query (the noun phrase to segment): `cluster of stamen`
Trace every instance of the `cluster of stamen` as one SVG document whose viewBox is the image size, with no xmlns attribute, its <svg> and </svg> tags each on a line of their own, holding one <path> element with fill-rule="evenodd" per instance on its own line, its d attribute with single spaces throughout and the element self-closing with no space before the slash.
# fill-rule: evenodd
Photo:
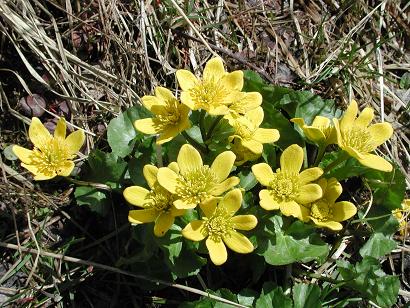
<svg viewBox="0 0 410 308">
<path fill-rule="evenodd" d="M 342 138 L 345 146 L 349 146 L 349 147 L 353 148 L 359 152 L 364 153 L 368 153 L 374 150 L 373 143 L 372 145 L 371 139 L 371 135 L 369 131 L 365 128 L 362 128 L 354 127 L 346 131 L 342 131 Z"/>
<path fill-rule="evenodd" d="M 167 103 L 165 109 L 166 109 L 166 113 L 162 114 L 157 114 L 154 119 L 154 121 L 155 125 L 158 130 L 163 130 L 167 127 L 172 126 L 176 126 L 180 121 L 181 116 L 179 108 L 179 104 L 177 100 L 173 99 L 166 102 Z"/>
<path fill-rule="evenodd" d="M 284 173 L 279 170 L 274 174 L 274 178 L 271 182 L 269 186 L 270 192 L 276 200 L 281 202 L 288 201 L 292 200 L 297 197 L 299 189 L 299 182 L 298 175 L 294 174 Z"/>
<path fill-rule="evenodd" d="M 66 161 L 73 158 L 73 155 L 70 155 L 67 147 L 62 138 L 57 138 L 51 137 L 50 139 L 45 141 L 41 144 L 40 148 L 34 148 L 32 153 L 31 160 L 31 165 L 36 166 L 39 172 L 48 176 L 52 175 L 58 172 L 62 167 Z"/>
<path fill-rule="evenodd" d="M 168 211 L 171 207 L 175 198 L 170 193 L 164 189 L 158 184 L 154 186 L 154 190 L 150 191 L 150 192 L 147 197 L 147 201 L 146 205 L 149 207 L 154 208 L 159 211 Z"/>
<path fill-rule="evenodd" d="M 215 173 L 208 167 L 210 166 L 205 165 L 180 175 L 177 180 L 178 186 L 176 190 L 176 194 L 185 201 L 192 204 L 198 204 L 206 199 L 211 196 L 211 190 L 217 183 L 217 177 Z"/>
<path fill-rule="evenodd" d="M 230 221 L 231 216 L 225 210 L 221 208 L 217 208 L 211 218 L 204 217 L 205 225 L 203 231 L 215 242 L 221 241 L 222 237 L 228 234 L 233 228 L 231 220 Z"/>
<path fill-rule="evenodd" d="M 217 106 L 223 104 L 224 99 L 228 94 L 228 92 L 223 86 L 212 79 L 208 80 L 204 80 L 196 85 L 196 86 L 189 90 L 192 98 L 195 103 L 196 108 L 200 109 L 209 110 L 210 105 Z"/>
<path fill-rule="evenodd" d="M 333 218 L 333 210 L 326 201 L 327 200 L 319 200 L 311 205 L 310 212 L 311 210 L 310 216 L 311 216 L 319 221 L 325 221 L 329 220 Z"/>
<path fill-rule="evenodd" d="M 235 122 L 234 126 L 235 132 L 235 134 L 239 136 L 245 140 L 251 139 L 253 134 L 253 132 L 250 128 L 245 125 Z"/>
</svg>

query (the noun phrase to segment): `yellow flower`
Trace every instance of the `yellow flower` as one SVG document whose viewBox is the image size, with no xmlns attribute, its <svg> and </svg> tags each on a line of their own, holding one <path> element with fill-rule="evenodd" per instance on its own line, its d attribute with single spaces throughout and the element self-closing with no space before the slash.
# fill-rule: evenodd
<svg viewBox="0 0 410 308">
<path fill-rule="evenodd" d="M 150 189 L 148 190 L 139 186 L 132 186 L 125 189 L 123 193 L 125 199 L 131 204 L 143 208 L 140 210 L 130 210 L 128 218 L 130 222 L 136 224 L 155 222 L 154 233 L 157 237 L 163 236 L 170 228 L 174 224 L 175 217 L 180 216 L 185 214 L 185 210 L 176 209 L 173 203 L 176 197 L 159 185 L 157 178 L 158 168 L 151 165 L 145 165 L 143 169 L 143 173 Z"/>
<path fill-rule="evenodd" d="M 234 189 L 226 194 L 217 206 L 218 198 L 213 198 L 204 203 L 201 207 L 205 215 L 202 220 L 191 221 L 181 232 L 184 237 L 193 241 L 200 241 L 206 238 L 206 245 L 212 262 L 216 265 L 220 265 L 226 262 L 227 258 L 227 251 L 225 245 L 235 252 L 244 254 L 250 253 L 255 249 L 247 237 L 235 230 L 252 230 L 257 224 L 257 218 L 253 215 L 240 215 L 234 216 L 241 206 L 242 200 L 242 195 L 239 189 Z"/>
<path fill-rule="evenodd" d="M 236 97 L 234 101 L 229 105 L 229 114 L 224 116 L 226 119 L 239 117 L 254 109 L 255 109 L 261 105 L 263 100 L 262 95 L 258 92 L 239 92 Z"/>
<path fill-rule="evenodd" d="M 232 144 L 231 142 L 231 148 L 232 152 L 236 155 L 235 165 L 239 166 L 243 164 L 248 161 L 253 161 L 258 159 L 261 155 L 262 154 L 256 154 L 251 151 L 243 146 L 242 145 L 239 139 L 236 138 Z"/>
<path fill-rule="evenodd" d="M 155 87 L 155 96 L 145 96 L 141 98 L 142 104 L 154 114 L 154 118 L 149 118 L 137 120 L 134 123 L 135 128 L 145 134 L 160 134 L 157 140 L 157 144 L 162 144 L 171 140 L 181 132 L 189 128 L 191 125 L 188 118 L 189 108 L 183 104 L 182 105 L 168 89 L 161 87 Z"/>
<path fill-rule="evenodd" d="M 245 148 L 246 148 L 254 154 L 261 155 L 263 148 L 263 143 L 273 143 L 279 139 L 279 134 L 278 130 L 274 129 L 259 128 L 259 127 L 263 120 L 264 114 L 262 107 L 256 107 L 258 108 L 249 111 L 242 117 L 235 119 L 229 119 L 230 124 L 232 125 L 235 130 L 234 136 L 229 137 L 230 141 L 236 138 L 240 140 L 240 144 Z"/>
<path fill-rule="evenodd" d="M 322 116 L 316 116 L 312 123 L 310 126 L 306 125 L 303 118 L 294 118 L 290 120 L 297 124 L 303 131 L 306 137 L 311 141 L 319 145 L 327 146 L 327 145 L 336 143 L 336 132 L 334 126 L 331 125 L 331 121 L 327 118 Z"/>
<path fill-rule="evenodd" d="M 194 208 L 199 204 L 214 196 L 219 196 L 239 183 L 239 178 L 235 177 L 228 177 L 235 160 L 235 154 L 230 151 L 225 151 L 217 156 L 211 166 L 204 165 L 199 152 L 191 145 L 185 144 L 180 149 L 177 159 L 177 168 L 172 169 L 165 167 L 159 169 L 158 174 L 158 182 L 171 193 L 176 194 L 177 199 L 173 204 L 179 209 L 189 209 Z"/>
<path fill-rule="evenodd" d="M 34 117 L 29 128 L 29 137 L 34 146 L 32 151 L 17 145 L 13 146 L 13 151 L 18 158 L 22 161 L 21 166 L 25 168 L 35 175 L 34 180 L 47 180 L 58 176 L 69 176 L 75 166 L 72 160 L 83 145 L 85 138 L 83 130 L 77 130 L 66 137 L 66 123 L 64 118 L 60 118 L 58 122 L 53 137 L 38 118 Z"/>
<path fill-rule="evenodd" d="M 309 210 L 306 205 L 315 201 L 322 197 L 322 190 L 320 186 L 311 182 L 317 179 L 323 174 L 323 170 L 317 167 L 307 169 L 299 173 L 303 163 L 303 150 L 300 146 L 293 144 L 284 150 L 280 158 L 280 167 L 274 173 L 269 165 L 265 163 L 256 164 L 251 168 L 256 178 L 262 185 L 268 187 L 259 192 L 260 202 L 261 207 L 267 210 L 275 210 L 279 209 L 285 216 L 293 216 L 303 221 L 308 221 Z"/>
<path fill-rule="evenodd" d="M 387 161 L 381 157 L 369 153 L 374 151 L 378 146 L 382 144 L 392 136 L 393 132 L 391 124 L 385 122 L 372 125 L 369 126 L 374 116 L 374 112 L 373 109 L 368 107 L 363 110 L 357 118 L 358 108 L 357 102 L 353 100 L 347 109 L 340 121 L 337 119 L 333 119 L 337 135 L 337 142 L 340 148 L 347 152 L 351 156 L 357 159 L 361 164 L 371 168 L 387 172 L 392 171 L 392 165 Z"/>
<path fill-rule="evenodd" d="M 399 221 L 399 228 L 400 234 L 404 236 L 406 234 L 407 222 L 407 218 L 410 211 L 410 199 L 405 199 L 404 201 L 403 199 L 402 208 L 400 209 L 396 209 L 392 211 L 393 216 Z"/>
<path fill-rule="evenodd" d="M 335 202 L 342 193 L 342 185 L 334 178 L 327 179 L 321 178 L 318 182 L 323 192 L 323 197 L 309 205 L 310 209 L 310 218 L 318 227 L 325 227 L 335 231 L 341 230 L 343 227 L 340 222 L 348 219 L 354 216 L 357 211 L 356 207 L 350 202 L 344 201 Z"/>
<path fill-rule="evenodd" d="M 181 102 L 193 110 L 201 109 L 205 110 L 212 115 L 223 115 L 229 113 L 228 105 L 238 100 L 238 96 L 243 86 L 243 71 L 235 71 L 230 73 L 226 73 L 221 58 L 213 58 L 206 63 L 203 74 L 203 78 L 199 79 L 187 70 L 179 70 L 175 73 L 182 91 L 181 96 Z"/>
</svg>

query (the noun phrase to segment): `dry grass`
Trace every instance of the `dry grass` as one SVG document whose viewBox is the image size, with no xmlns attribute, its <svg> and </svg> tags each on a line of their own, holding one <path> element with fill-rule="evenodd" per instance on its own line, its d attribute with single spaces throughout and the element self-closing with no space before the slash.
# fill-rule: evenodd
<svg viewBox="0 0 410 308">
<path fill-rule="evenodd" d="M 126 1 L 120 0 L 98 1 L 15 0 L 0 2 L 0 143 L 2 150 L 11 143 L 28 144 L 26 131 L 30 118 L 19 105 L 19 98 L 32 93 L 43 94 L 47 101 L 44 118 L 51 119 L 62 115 L 58 103 L 66 100 L 70 109 L 70 124 L 87 132 L 87 153 L 93 148 L 106 146 L 105 127 L 120 111 L 138 103 L 139 96 L 150 93 L 155 85 L 175 86 L 174 70 L 185 67 L 198 71 L 212 55 L 220 55 L 231 69 L 251 69 L 257 71 L 271 83 L 310 91 L 335 100 L 344 107 L 354 96 L 362 106 L 372 105 L 381 121 L 389 121 L 395 127 L 394 136 L 381 150 L 399 164 L 410 188 L 410 117 L 409 113 L 410 89 L 400 89 L 400 80 L 404 73 L 410 73 L 410 12 L 408 3 L 397 1 L 340 1 L 336 0 L 314 1 L 224 1 L 183 1 L 169 0 L 147 1 Z M 13 161 L 0 156 L 1 177 L 0 182 L 0 233 L 2 246 L 0 272 L 0 303 L 7 298 L 17 306 L 49 306 L 78 303 L 79 299 L 93 306 L 155 304 L 159 298 L 147 295 L 136 295 L 132 290 L 138 282 L 123 275 L 124 271 L 114 269 L 115 262 L 127 248 L 128 224 L 117 226 L 127 214 L 120 212 L 108 222 L 102 222 L 84 209 L 71 206 L 72 189 L 67 183 L 38 184 Z M 403 275 L 408 259 L 408 239 L 404 238 L 402 244 L 385 262 L 400 259 Z M 67 249 L 76 257 L 73 264 L 62 262 Z M 402 295 L 409 295 L 404 289 L 410 290 L 406 277 L 402 276 Z M 333 264 L 325 264 L 316 273 L 331 271 Z M 335 252 L 334 258 L 343 253 L 343 249 Z M 108 264 L 113 266 L 98 268 L 99 264 Z M 181 296 L 190 297 L 185 292 L 180 289 Z M 342 249 L 350 244 L 347 237 Z M 163 295 L 165 302 L 169 293 Z"/>
</svg>

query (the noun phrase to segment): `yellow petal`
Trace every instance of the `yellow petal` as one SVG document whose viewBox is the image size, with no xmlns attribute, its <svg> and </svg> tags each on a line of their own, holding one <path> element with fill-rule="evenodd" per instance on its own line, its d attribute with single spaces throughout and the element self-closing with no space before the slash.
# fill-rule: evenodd
<svg viewBox="0 0 410 308">
<path fill-rule="evenodd" d="M 33 117 L 31 123 L 29 127 L 29 137 L 34 146 L 40 149 L 41 149 L 43 144 L 48 141 L 52 138 L 49 132 L 44 126 L 38 118 L 34 117 Z"/>
<path fill-rule="evenodd" d="M 206 241 L 206 245 L 209 252 L 210 258 L 212 262 L 216 265 L 221 265 L 226 262 L 227 258 L 227 251 L 225 245 L 222 240 L 216 241 L 215 241 L 208 237 Z"/>
<path fill-rule="evenodd" d="M 309 208 L 306 207 L 299 204 L 294 201 L 289 201 L 291 202 L 284 202 L 280 204 L 280 209 L 283 215 L 288 216 L 292 216 L 306 222 L 307 221 L 309 220 L 309 216 L 310 212 Z"/>
<path fill-rule="evenodd" d="M 299 145 L 295 144 L 293 144 L 284 150 L 280 158 L 280 162 L 281 170 L 286 173 L 289 174 L 298 174 L 302 166 L 303 162 L 303 156 L 304 158 L 303 150 Z"/>
<path fill-rule="evenodd" d="M 361 158 L 357 158 L 358 160 L 361 164 L 370 168 L 386 172 L 391 172 L 393 169 L 393 167 L 388 161 L 381 157 L 373 154 L 366 154 Z"/>
<path fill-rule="evenodd" d="M 357 119 L 354 122 L 354 126 L 358 126 L 364 128 L 368 126 L 371 122 L 372 121 L 374 116 L 374 112 L 373 108 L 367 107 L 359 114 L 359 115 Z"/>
<path fill-rule="evenodd" d="M 195 86 L 198 82 L 198 80 L 190 71 L 186 70 L 177 70 L 176 75 L 179 85 L 183 91 L 187 91 Z"/>
<path fill-rule="evenodd" d="M 346 220 L 354 216 L 357 212 L 357 208 L 351 202 L 345 201 L 341 201 L 336 203 L 335 203 L 333 207 L 333 219 L 338 222 Z"/>
<path fill-rule="evenodd" d="M 338 119 L 334 118 L 333 121 L 336 136 L 336 140 L 337 144 L 341 147 L 343 147 L 344 142 L 342 137 L 341 132 L 339 121 Z"/>
<path fill-rule="evenodd" d="M 155 236 L 160 237 L 164 236 L 166 232 L 170 229 L 174 222 L 174 218 L 170 213 L 166 212 L 162 212 L 157 218 L 155 222 L 154 228 L 154 232 Z"/>
<path fill-rule="evenodd" d="M 254 249 L 253 245 L 249 240 L 247 237 L 242 234 L 235 231 L 232 231 L 223 236 L 223 240 L 226 245 L 232 250 L 238 253 L 244 254 L 251 253 Z"/>
<path fill-rule="evenodd" d="M 146 189 L 142 187 L 138 186 L 129 186 L 131 187 L 127 187 L 123 192 L 123 195 L 126 201 L 131 204 L 135 206 L 139 206 L 142 207 L 147 203 L 148 199 L 149 191 Z"/>
<path fill-rule="evenodd" d="M 326 117 L 320 116 L 316 116 L 313 121 L 311 126 L 318 128 L 328 127 L 330 124 L 330 119 Z"/>
<path fill-rule="evenodd" d="M 154 96 L 146 95 L 141 98 L 141 101 L 145 108 L 151 111 L 152 107 L 155 106 L 165 106 L 165 102 L 162 101 L 158 98 Z"/>
<path fill-rule="evenodd" d="M 241 189 L 234 189 L 230 191 L 229 191 L 222 199 L 219 204 L 219 207 L 225 209 L 227 213 L 231 216 L 232 216 L 238 211 L 241 206 L 242 200 L 242 194 L 240 190 Z"/>
<path fill-rule="evenodd" d="M 297 124 L 302 130 L 304 126 L 306 126 L 305 122 L 303 118 L 292 118 L 290 121 L 296 124 Z"/>
<path fill-rule="evenodd" d="M 275 129 L 273 129 L 257 128 L 253 135 L 253 139 L 261 143 L 272 143 L 277 141 L 278 139 L 279 141 L 280 134 L 279 136 L 279 131 Z"/>
<path fill-rule="evenodd" d="M 194 220 L 196 221 L 191 221 L 181 232 L 184 237 L 190 240 L 195 241 L 200 241 L 204 239 L 207 235 L 207 230 L 205 227 L 205 222 L 202 220 Z"/>
<path fill-rule="evenodd" d="M 251 139 L 244 140 L 242 139 L 240 143 L 241 143 L 241 145 L 253 153 L 259 155 L 263 152 L 263 144 L 255 140 Z"/>
<path fill-rule="evenodd" d="M 314 222 L 316 226 L 320 227 L 324 227 L 334 231 L 338 231 L 342 230 L 343 226 L 339 222 L 333 221 L 320 221 L 312 217 L 311 218 L 313 222 Z"/>
<path fill-rule="evenodd" d="M 62 117 L 58 120 L 55 131 L 54 132 L 54 137 L 56 138 L 60 138 L 64 140 L 66 136 L 66 123 L 64 118 Z"/>
<path fill-rule="evenodd" d="M 301 185 L 303 185 L 311 182 L 316 180 L 323 174 L 323 170 L 322 169 L 317 167 L 312 167 L 314 168 L 309 168 L 303 171 L 299 174 L 299 181 Z"/>
<path fill-rule="evenodd" d="M 208 61 L 205 66 L 203 73 L 203 79 L 206 80 L 212 80 L 212 79 L 216 82 L 220 80 L 225 74 L 225 71 L 222 60 L 219 56 Z"/>
<path fill-rule="evenodd" d="M 152 208 L 148 209 L 134 210 L 129 211 L 128 219 L 130 223 L 139 224 L 147 223 L 155 221 L 158 215 L 158 211 Z"/>
<path fill-rule="evenodd" d="M 233 217 L 232 217 L 230 221 L 233 223 L 233 228 L 235 229 L 247 231 L 251 230 L 256 227 L 256 226 L 258 222 L 257 218 L 253 215 L 238 215 Z"/>
<path fill-rule="evenodd" d="M 177 217 L 180 216 L 185 215 L 187 211 L 184 209 L 178 209 L 174 207 L 176 206 L 171 206 L 169 210 L 169 212 L 173 217 Z"/>
<path fill-rule="evenodd" d="M 55 173 L 48 175 L 40 173 L 36 173 L 38 174 L 34 176 L 34 180 L 38 181 L 47 180 L 54 178 L 56 175 Z"/>
<path fill-rule="evenodd" d="M 260 206 L 266 210 L 276 210 L 280 208 L 280 203 L 276 201 L 272 195 L 269 190 L 261 190 L 259 193 L 260 202 Z"/>
<path fill-rule="evenodd" d="M 168 166 L 168 168 L 172 170 L 173 171 L 178 174 L 179 172 L 179 167 L 177 162 L 171 162 Z"/>
<path fill-rule="evenodd" d="M 56 170 L 48 170 L 47 174 L 40 172 L 36 165 L 26 164 L 22 162 L 21 165 L 24 168 L 28 170 L 34 175 L 35 175 L 34 180 L 38 181 L 43 180 L 47 180 L 53 178 L 57 175 L 55 171 Z"/>
<path fill-rule="evenodd" d="M 368 129 L 371 135 L 371 140 L 375 148 L 380 145 L 384 143 L 386 141 L 391 137 L 393 133 L 393 129 L 390 123 L 383 122 L 385 123 L 378 123 L 370 126 Z"/>
<path fill-rule="evenodd" d="M 180 149 L 177 159 L 178 165 L 180 169 L 181 174 L 186 174 L 190 172 L 191 171 L 196 170 L 202 167 L 203 166 L 203 162 L 200 153 L 192 146 L 188 144 L 184 144 Z"/>
<path fill-rule="evenodd" d="M 264 186 L 269 187 L 271 182 L 274 180 L 274 174 L 271 167 L 268 164 L 264 163 L 260 163 L 252 166 L 252 171 L 254 175 L 260 184 Z"/>
<path fill-rule="evenodd" d="M 324 143 L 326 141 L 326 137 L 321 129 L 315 127 L 305 126 L 303 131 L 308 140 L 318 144 Z"/>
<path fill-rule="evenodd" d="M 210 192 L 213 196 L 218 196 L 229 190 L 235 186 L 239 184 L 240 181 L 238 177 L 230 177 L 224 181 L 215 185 L 214 186 Z"/>
<path fill-rule="evenodd" d="M 225 151 L 218 155 L 215 159 L 211 166 L 211 169 L 215 174 L 217 176 L 218 182 L 221 182 L 227 178 L 232 169 L 236 156 L 233 152 L 229 151 Z"/>
<path fill-rule="evenodd" d="M 69 136 L 65 139 L 65 143 L 68 149 L 70 154 L 75 154 L 78 152 L 79 152 L 85 141 L 85 135 L 83 131 L 84 130 L 77 130 L 68 135 Z"/>
<path fill-rule="evenodd" d="M 176 100 L 175 96 L 173 94 L 169 89 L 162 87 L 156 87 L 155 90 L 155 94 L 159 99 L 165 103 L 167 102 Z"/>
<path fill-rule="evenodd" d="M 330 178 L 327 182 L 326 188 L 323 190 L 323 198 L 324 198 L 331 204 L 333 204 L 342 193 L 343 189 L 341 184 L 334 178 Z"/>
<path fill-rule="evenodd" d="M 342 117 L 340 121 L 340 127 L 341 131 L 345 131 L 349 129 L 354 123 L 354 121 L 356 118 L 358 111 L 358 106 L 356 101 L 354 100 L 353 99 L 345 112 Z"/>
<path fill-rule="evenodd" d="M 260 106 L 262 103 L 262 99 L 263 101 L 262 95 L 258 92 L 240 92 L 244 94 L 243 95 L 240 99 L 238 103 L 237 101 L 236 104 L 240 105 L 241 109 L 245 111 L 245 113 Z"/>
<path fill-rule="evenodd" d="M 264 114 L 262 107 L 258 107 L 254 109 L 249 111 L 245 114 L 245 116 L 254 126 L 255 127 L 259 127 L 262 122 L 263 122 Z"/>
<path fill-rule="evenodd" d="M 31 158 L 33 154 L 33 151 L 22 147 L 17 145 L 12 146 L 12 150 L 17 157 L 24 163 L 26 164 L 30 164 L 31 162 Z"/>
<path fill-rule="evenodd" d="M 214 212 L 217 207 L 218 201 L 219 203 L 220 198 L 214 197 L 208 199 L 203 202 L 201 202 L 200 207 L 203 212 L 204 212 L 205 216 L 209 218 L 210 217 L 212 216 Z"/>
<path fill-rule="evenodd" d="M 228 73 L 222 77 L 221 83 L 223 87 L 228 89 L 230 90 L 234 90 L 241 91 L 243 87 L 244 80 L 243 76 L 243 72 L 238 70 L 230 73 Z"/>
<path fill-rule="evenodd" d="M 177 183 L 178 176 L 174 171 L 166 167 L 161 167 L 163 168 L 159 168 L 157 175 L 157 180 L 161 186 L 168 190 L 170 192 L 174 194 L 176 193 L 176 190 L 178 186 L 178 181 Z"/>
<path fill-rule="evenodd" d="M 174 201 L 173 204 L 174 205 L 176 209 L 180 210 L 184 210 L 191 209 L 195 208 L 197 205 L 196 203 L 192 203 L 182 199 L 178 199 Z"/>
<path fill-rule="evenodd" d="M 299 193 L 296 199 L 297 202 L 303 204 L 307 204 L 317 200 L 321 198 L 323 194 L 322 190 L 320 186 L 316 184 L 306 184 L 299 188 Z"/>
<path fill-rule="evenodd" d="M 134 123 L 134 127 L 139 131 L 145 134 L 155 134 L 159 132 L 159 128 L 156 124 L 152 118 L 148 118 L 144 119 L 140 119 L 135 121 Z"/>
<path fill-rule="evenodd" d="M 192 110 L 196 110 L 200 108 L 196 105 L 194 100 L 189 92 L 183 91 L 180 96 L 181 103 L 182 103 L 188 107 L 188 108 Z"/>
<path fill-rule="evenodd" d="M 74 168 L 75 165 L 73 161 L 69 160 L 71 161 L 66 161 L 63 163 L 58 165 L 58 170 L 56 171 L 57 175 L 64 176 L 66 177 L 69 176 Z"/>
<path fill-rule="evenodd" d="M 143 168 L 143 174 L 146 181 L 148 185 L 151 189 L 153 189 L 155 184 L 157 181 L 158 168 L 156 166 L 146 164 Z"/>
<path fill-rule="evenodd" d="M 225 115 L 229 113 L 229 108 L 227 106 L 223 105 L 219 105 L 215 106 L 216 105 L 211 105 L 208 110 L 207 110 L 209 114 L 214 116 L 221 115 Z"/>
<path fill-rule="evenodd" d="M 180 132 L 177 126 L 174 127 L 170 126 L 166 126 L 168 127 L 163 131 L 161 132 L 157 138 L 156 143 L 159 145 L 163 144 L 170 141 L 177 136 Z"/>
<path fill-rule="evenodd" d="M 354 148 L 353 148 L 349 146 L 341 146 L 341 148 L 345 151 L 351 156 L 359 160 L 364 158 L 364 154 L 361 153 Z"/>
</svg>

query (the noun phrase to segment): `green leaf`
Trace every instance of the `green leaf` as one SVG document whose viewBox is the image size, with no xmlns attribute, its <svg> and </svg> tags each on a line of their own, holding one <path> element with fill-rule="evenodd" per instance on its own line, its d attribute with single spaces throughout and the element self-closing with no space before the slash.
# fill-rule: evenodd
<svg viewBox="0 0 410 308">
<path fill-rule="evenodd" d="M 259 294 L 255 291 L 254 290 L 245 288 L 239 292 L 237 296 L 238 300 L 238 303 L 249 307 L 253 307 L 255 300 L 258 295 Z"/>
<path fill-rule="evenodd" d="M 144 107 L 136 105 L 128 109 L 119 115 L 118 117 L 111 120 L 107 128 L 107 139 L 113 153 L 118 156 L 123 158 L 124 157 L 131 153 L 135 145 L 137 135 L 143 136 L 134 127 L 133 123 L 138 119 L 144 118 L 149 116 L 149 113 Z"/>
<path fill-rule="evenodd" d="M 257 300 L 255 306 L 257 308 L 275 307 L 288 308 L 293 308 L 292 299 L 284 294 L 282 288 L 276 286 L 271 282 L 266 282 L 263 286 L 261 294 Z"/>
<path fill-rule="evenodd" d="M 365 221 L 373 228 L 374 232 L 382 233 L 387 236 L 389 236 L 393 234 L 397 231 L 399 227 L 399 223 L 397 219 L 392 215 L 391 211 L 381 206 L 377 206 L 373 204 L 369 212 L 365 218 Z M 363 216 L 363 212 L 359 210 L 359 217 L 362 218 Z"/>
<path fill-rule="evenodd" d="M 93 187 L 83 186 L 77 186 L 74 192 L 74 196 L 78 205 L 87 205 L 91 211 L 98 213 L 103 216 L 107 215 L 110 207 L 110 203 L 109 200 L 104 192 L 100 191 Z"/>
<path fill-rule="evenodd" d="M 12 149 L 13 149 L 14 144 L 10 144 L 12 145 L 8 145 L 3 151 L 3 154 L 7 160 L 13 161 L 18 159 L 18 158 L 14 153 Z"/>
<path fill-rule="evenodd" d="M 229 137 L 234 134 L 234 128 L 229 124 L 228 120 L 224 119 L 221 119 L 213 131 L 211 139 L 207 141 L 207 145 L 210 150 L 215 152 L 215 156 L 222 152 L 227 150 L 229 148 L 229 144 L 228 137 Z"/>
<path fill-rule="evenodd" d="M 366 298 L 374 302 L 378 305 L 384 307 L 390 307 L 396 303 L 397 298 L 400 285 L 400 281 L 398 277 L 385 274 L 380 267 L 380 264 L 378 260 L 369 256 L 365 256 L 361 262 L 359 262 L 354 266 L 348 262 L 339 260 L 336 262 L 340 273 L 342 277 L 346 282 L 345 286 L 361 293 Z"/>
<path fill-rule="evenodd" d="M 290 264 L 296 262 L 308 262 L 314 260 L 321 262 L 325 262 L 324 261 L 328 254 L 329 248 L 327 244 L 321 240 L 320 236 L 316 233 L 314 227 L 303 223 L 298 220 L 289 225 L 284 224 L 284 220 L 281 216 L 275 215 L 264 221 L 260 222 L 258 229 L 259 231 L 256 237 L 258 241 L 257 253 L 264 256 L 266 262 L 272 265 L 281 265 Z M 259 230 L 263 227 L 263 231 Z"/>
<path fill-rule="evenodd" d="M 321 297 L 321 291 L 319 286 L 314 284 L 309 284 L 299 283 L 294 285 L 293 290 L 293 294 L 294 308 L 302 308 L 307 307 L 311 308 L 322 307 L 321 302 L 320 295 Z"/>
<path fill-rule="evenodd" d="M 410 72 L 405 72 L 401 78 L 400 81 L 400 88 L 406 90 L 410 88 Z"/>
<path fill-rule="evenodd" d="M 215 294 L 216 295 L 223 298 L 231 301 L 235 303 L 239 302 L 238 301 L 237 296 L 234 294 L 228 289 L 222 288 L 223 289 L 219 289 Z M 217 301 L 216 302 L 213 308 L 230 308 L 233 306 L 228 304 L 227 304 Z M 212 293 L 211 291 L 210 293 Z"/>
<path fill-rule="evenodd" d="M 248 169 L 242 168 L 242 170 L 238 173 L 237 177 L 238 176 L 240 180 L 240 187 L 247 191 L 251 190 L 254 186 L 255 187 L 258 182 L 255 177 L 253 173 Z"/>
<path fill-rule="evenodd" d="M 397 244 L 394 240 L 388 237 L 381 233 L 374 233 L 360 250 L 360 255 L 363 257 L 368 256 L 376 258 L 379 258 L 391 252 L 392 250 L 396 248 Z"/>
<path fill-rule="evenodd" d="M 326 178 L 334 177 L 339 181 L 347 179 L 353 177 L 360 176 L 364 174 L 370 170 L 369 168 L 362 165 L 354 158 L 350 158 L 338 165 L 333 168 L 326 173 Z M 335 151 L 331 152 L 325 154 L 320 164 L 319 163 L 319 167 L 323 169 L 331 163 L 336 160 L 341 156 L 344 155 L 343 151 Z"/>
</svg>

